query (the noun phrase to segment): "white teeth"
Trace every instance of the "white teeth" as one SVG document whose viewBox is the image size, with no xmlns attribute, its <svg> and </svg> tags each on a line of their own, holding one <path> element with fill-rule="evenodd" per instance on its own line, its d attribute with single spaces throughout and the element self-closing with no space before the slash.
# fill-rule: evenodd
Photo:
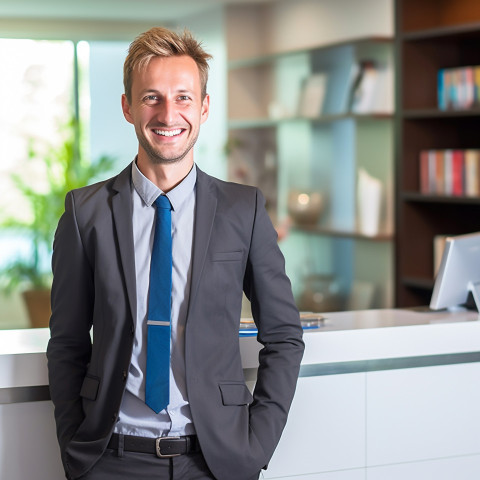
<svg viewBox="0 0 480 480">
<path fill-rule="evenodd" d="M 182 130 L 181 129 L 177 129 L 177 130 L 166 131 L 160 130 L 154 130 L 154 132 L 158 135 L 169 137 L 175 136 L 180 134 Z"/>
</svg>

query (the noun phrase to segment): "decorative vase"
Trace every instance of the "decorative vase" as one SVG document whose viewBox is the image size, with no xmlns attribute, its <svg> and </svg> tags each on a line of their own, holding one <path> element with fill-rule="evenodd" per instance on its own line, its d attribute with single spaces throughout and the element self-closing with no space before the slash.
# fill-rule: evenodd
<svg viewBox="0 0 480 480">
<path fill-rule="evenodd" d="M 315 225 L 318 221 L 323 211 L 324 205 L 324 200 L 323 195 L 319 192 L 312 192 L 293 190 L 289 192 L 287 206 L 288 212 L 295 223 L 302 225 Z"/>
<path fill-rule="evenodd" d="M 48 327 L 51 314 L 50 293 L 49 288 L 44 290 L 28 290 L 21 293 L 23 297 L 27 308 L 31 326 L 33 328 L 43 328 Z"/>
</svg>

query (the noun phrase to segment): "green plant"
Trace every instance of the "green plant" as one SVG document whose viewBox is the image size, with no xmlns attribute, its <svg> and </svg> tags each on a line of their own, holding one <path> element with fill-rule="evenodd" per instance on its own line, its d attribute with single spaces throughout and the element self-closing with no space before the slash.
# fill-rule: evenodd
<svg viewBox="0 0 480 480">
<path fill-rule="evenodd" d="M 11 176 L 15 186 L 27 202 L 30 209 L 30 218 L 23 220 L 16 217 L 10 217 L 1 222 L 2 230 L 22 235 L 30 240 L 31 251 L 29 256 L 16 258 L 0 272 L 2 277 L 2 287 L 8 292 L 20 287 L 27 289 L 50 289 L 51 281 L 49 259 L 51 254 L 54 234 L 58 221 L 64 209 L 64 199 L 68 191 L 81 187 L 100 179 L 101 175 L 111 171 L 115 160 L 109 156 L 103 156 L 94 162 L 81 157 L 79 145 L 79 123 L 73 120 L 61 130 L 65 141 L 58 147 L 48 146 L 45 155 L 41 155 L 38 150 L 38 140 L 29 139 L 28 156 L 29 161 L 42 161 L 46 182 L 42 189 L 28 183 L 18 173 Z"/>
</svg>

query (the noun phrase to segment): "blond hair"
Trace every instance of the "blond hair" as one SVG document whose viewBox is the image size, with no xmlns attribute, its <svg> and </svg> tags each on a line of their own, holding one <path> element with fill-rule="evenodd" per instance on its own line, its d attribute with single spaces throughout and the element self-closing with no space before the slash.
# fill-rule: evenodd
<svg viewBox="0 0 480 480">
<path fill-rule="evenodd" d="M 208 61 L 213 57 L 204 51 L 201 43 L 196 40 L 188 30 L 184 30 L 182 34 L 178 34 L 168 29 L 161 27 L 154 27 L 139 35 L 130 45 L 124 65 L 124 83 L 125 93 L 129 102 L 131 102 L 131 92 L 133 79 L 132 75 L 134 70 L 146 68 L 151 59 L 155 57 L 168 57 L 185 55 L 189 56 L 196 62 L 200 76 L 202 99 L 205 97 L 208 78 Z"/>
</svg>

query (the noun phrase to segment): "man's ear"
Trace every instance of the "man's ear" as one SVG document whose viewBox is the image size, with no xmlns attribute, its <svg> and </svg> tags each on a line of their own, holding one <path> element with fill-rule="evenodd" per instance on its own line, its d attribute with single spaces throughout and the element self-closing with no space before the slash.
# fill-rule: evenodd
<svg viewBox="0 0 480 480">
<path fill-rule="evenodd" d="M 201 113 L 201 123 L 203 123 L 207 120 L 209 112 L 210 97 L 207 93 L 204 99 L 203 98 Z"/>
<path fill-rule="evenodd" d="M 122 108 L 123 113 L 125 118 L 129 123 L 133 124 L 133 118 L 131 114 L 130 107 L 128 100 L 125 94 L 122 94 L 121 100 Z"/>
</svg>

